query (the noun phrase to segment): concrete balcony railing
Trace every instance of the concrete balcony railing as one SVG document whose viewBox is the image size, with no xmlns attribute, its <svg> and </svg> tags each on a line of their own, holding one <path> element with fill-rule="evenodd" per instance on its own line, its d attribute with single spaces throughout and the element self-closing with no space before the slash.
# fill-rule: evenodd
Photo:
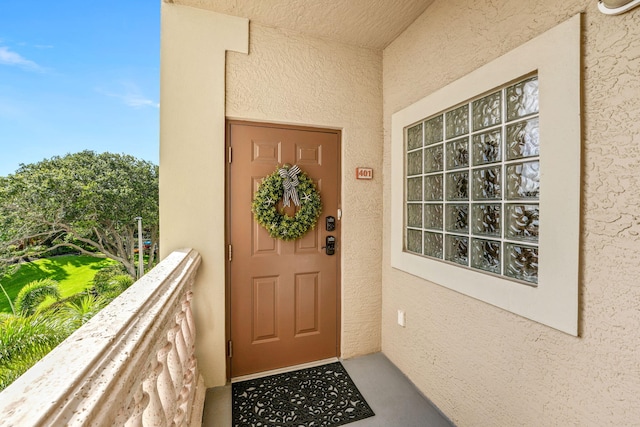
<svg viewBox="0 0 640 427">
<path fill-rule="evenodd" d="M 195 329 L 190 306 L 191 290 L 200 261 L 200 255 L 192 250 L 175 251 L 68 338 L 0 394 L 0 426 L 110 426 L 180 426 L 201 424 L 205 387 L 197 366 L 194 350 Z"/>
</svg>

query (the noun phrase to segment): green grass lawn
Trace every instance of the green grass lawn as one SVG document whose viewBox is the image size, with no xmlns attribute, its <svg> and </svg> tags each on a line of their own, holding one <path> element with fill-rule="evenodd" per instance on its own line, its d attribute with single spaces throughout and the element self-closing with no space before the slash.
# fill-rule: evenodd
<svg viewBox="0 0 640 427">
<path fill-rule="evenodd" d="M 99 270 L 109 265 L 118 263 L 110 259 L 98 258 L 88 256 L 66 255 L 43 259 L 22 264 L 18 271 L 14 274 L 0 279 L 2 285 L 13 302 L 22 287 L 32 281 L 46 278 L 50 278 L 59 282 L 60 286 L 61 297 L 65 298 L 83 291 L 91 286 L 93 278 Z M 11 312 L 11 308 L 4 294 L 0 291 L 0 312 Z"/>
</svg>

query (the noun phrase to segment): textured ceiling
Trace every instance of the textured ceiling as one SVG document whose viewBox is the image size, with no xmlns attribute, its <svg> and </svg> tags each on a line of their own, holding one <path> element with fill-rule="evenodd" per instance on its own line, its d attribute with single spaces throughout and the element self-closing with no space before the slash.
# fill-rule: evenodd
<svg viewBox="0 0 640 427">
<path fill-rule="evenodd" d="M 375 49 L 383 49 L 403 31 L 431 4 L 434 0 L 172 0 L 164 0 L 170 2 L 214 11 L 226 14 L 248 18 L 252 21 L 271 27 L 288 29 L 312 36 Z"/>
</svg>

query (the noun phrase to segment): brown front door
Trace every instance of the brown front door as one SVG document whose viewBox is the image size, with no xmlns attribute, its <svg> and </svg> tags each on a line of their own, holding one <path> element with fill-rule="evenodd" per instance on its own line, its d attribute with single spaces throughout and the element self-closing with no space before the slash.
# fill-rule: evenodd
<svg viewBox="0 0 640 427">
<path fill-rule="evenodd" d="M 339 344 L 339 258 L 340 227 L 338 219 L 340 180 L 340 131 L 229 121 L 227 128 L 227 139 L 231 149 L 228 179 L 228 237 L 232 252 L 229 268 L 230 300 L 231 376 L 235 377 L 337 356 Z M 255 192 L 263 179 L 285 164 L 296 165 L 315 182 L 321 197 L 323 208 L 316 227 L 298 240 L 287 241 L 271 238 L 266 230 L 256 222 L 251 211 L 251 205 Z M 336 237 L 335 255 L 328 255 L 324 248 L 327 235 Z M 327 232 L 325 219 L 329 216 L 336 217 L 335 230 Z M 293 207 L 287 208 L 289 215 L 294 215 Z"/>
</svg>

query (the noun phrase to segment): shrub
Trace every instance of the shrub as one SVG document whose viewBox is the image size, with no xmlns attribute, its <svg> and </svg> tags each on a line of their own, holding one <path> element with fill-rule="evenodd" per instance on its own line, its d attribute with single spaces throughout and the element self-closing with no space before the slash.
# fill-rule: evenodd
<svg viewBox="0 0 640 427">
<path fill-rule="evenodd" d="M 93 287 L 92 292 L 98 295 L 106 293 L 110 291 L 113 286 L 112 282 L 116 276 L 126 275 L 127 274 L 123 266 L 119 264 L 115 264 L 103 268 L 95 274 L 93 281 Z"/>
<path fill-rule="evenodd" d="M 35 313 L 40 303 L 42 303 L 47 297 L 51 296 L 56 299 L 60 298 L 59 284 L 56 280 L 46 278 L 30 282 L 21 289 L 15 301 L 15 305 L 16 313 L 26 317 Z"/>
<path fill-rule="evenodd" d="M 106 298 L 110 300 L 114 299 L 130 286 L 134 282 L 132 277 L 127 274 L 120 274 L 122 275 L 113 276 L 107 283 L 106 287 L 102 288 L 98 295 Z"/>
<path fill-rule="evenodd" d="M 81 327 L 110 302 L 110 300 L 101 296 L 95 297 L 91 295 L 83 295 L 81 298 L 74 301 L 67 301 L 59 310 L 56 317 L 63 321 L 70 333 Z"/>
<path fill-rule="evenodd" d="M 0 372 L 0 391 L 6 387 L 68 336 L 68 330 L 55 318 L 49 318 L 39 315 L 25 317 L 8 315 L 0 324 Z"/>
</svg>

